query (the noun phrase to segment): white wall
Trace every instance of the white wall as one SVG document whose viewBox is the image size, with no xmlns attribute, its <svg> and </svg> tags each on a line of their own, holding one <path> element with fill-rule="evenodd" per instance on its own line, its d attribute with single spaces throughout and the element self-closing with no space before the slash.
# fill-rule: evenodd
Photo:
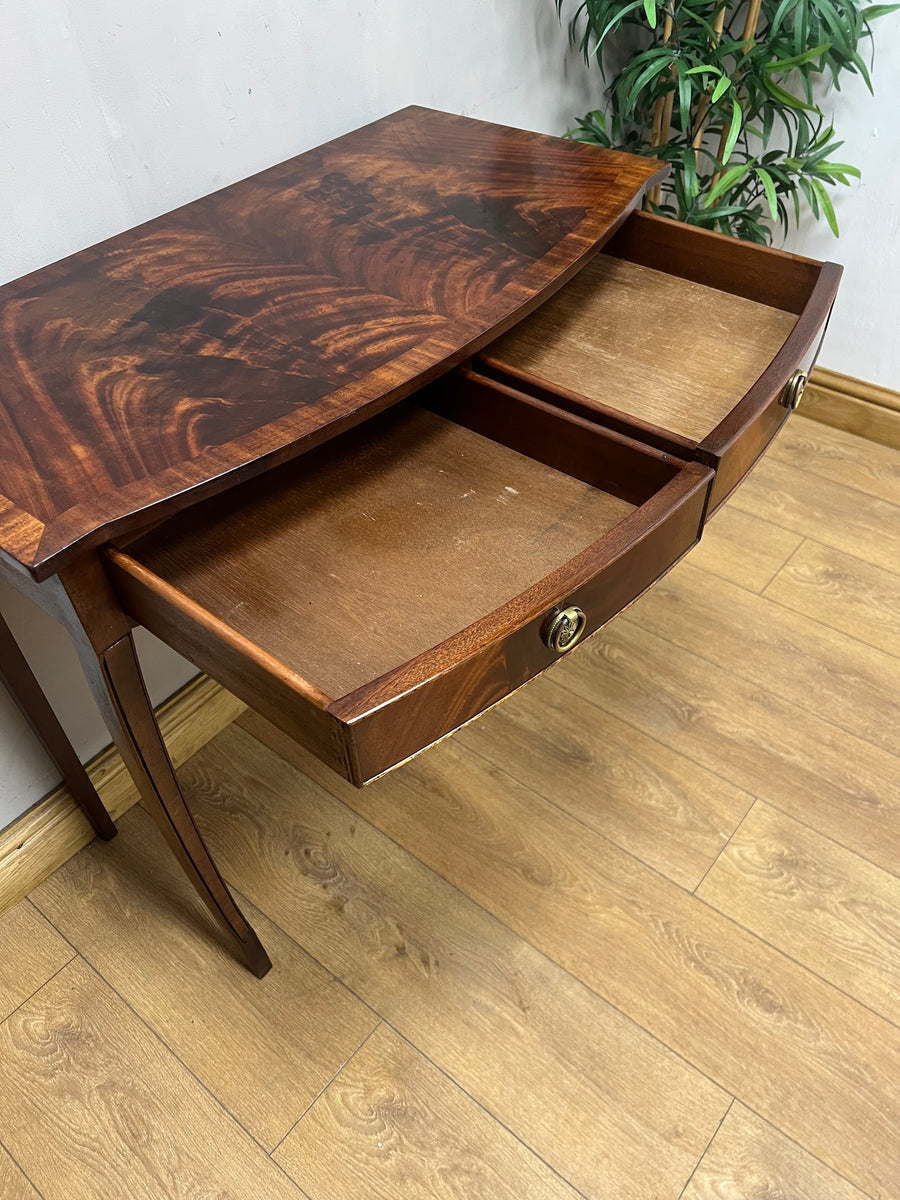
<svg viewBox="0 0 900 1200">
<path fill-rule="evenodd" d="M 840 93 L 832 93 L 821 102 L 826 113 L 833 116 L 837 132 L 846 142 L 837 157 L 862 169 L 862 181 L 832 193 L 842 236 L 836 240 L 825 222 L 805 221 L 802 230 L 792 233 L 784 248 L 819 259 L 830 259 L 843 264 L 845 269 L 838 300 L 820 360 L 820 365 L 900 391 L 900 133 L 900 11 L 874 23 L 876 52 L 873 76 L 874 99 L 859 78 L 845 75 Z"/>
<path fill-rule="evenodd" d="M 571 116 L 593 106 L 593 80 L 566 46 L 551 0 L 360 0 L 354 4 L 312 0 L 156 0 L 151 4 L 128 4 L 118 0 L 45 0 L 0 5 L 0 73 L 4 100 L 0 114 L 0 282 L 6 281 L 413 102 L 555 134 L 567 128 Z M 108 741 L 64 632 L 10 589 L 0 588 L 0 607 L 22 643 L 75 746 L 85 759 Z M 52 767 L 0 687 L 0 828 L 43 795 L 57 779 Z M 144 638 L 142 657 L 156 701 L 189 678 L 192 668 L 152 639 Z"/>
</svg>

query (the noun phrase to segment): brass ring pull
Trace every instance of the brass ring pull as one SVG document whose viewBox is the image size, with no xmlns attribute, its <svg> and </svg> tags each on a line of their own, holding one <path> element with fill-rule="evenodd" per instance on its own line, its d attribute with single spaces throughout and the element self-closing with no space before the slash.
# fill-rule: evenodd
<svg viewBox="0 0 900 1200">
<path fill-rule="evenodd" d="M 808 373 L 798 369 L 792 376 L 787 385 L 781 403 L 790 410 L 794 411 L 798 408 L 808 380 Z"/>
<path fill-rule="evenodd" d="M 561 610 L 556 610 L 551 614 L 542 631 L 542 637 L 546 645 L 557 654 L 565 653 L 576 645 L 584 634 L 587 622 L 584 612 L 576 606 L 571 606 Z"/>
</svg>

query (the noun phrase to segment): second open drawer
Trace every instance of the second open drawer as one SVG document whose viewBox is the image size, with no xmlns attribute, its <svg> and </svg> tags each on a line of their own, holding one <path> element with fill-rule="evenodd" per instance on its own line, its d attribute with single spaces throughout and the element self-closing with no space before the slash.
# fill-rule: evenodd
<svg viewBox="0 0 900 1200">
<path fill-rule="evenodd" d="M 550 300 L 482 352 L 475 364 L 485 373 L 679 455 L 707 463 L 716 470 L 710 512 L 723 501 L 755 463 L 785 420 L 815 359 L 840 278 L 842 268 L 736 240 L 646 213 L 634 213 L 602 251 Z"/>
<path fill-rule="evenodd" d="M 544 670 L 570 646 L 593 633 L 662 575 L 698 538 L 713 472 L 465 371 L 256 480 L 171 518 L 138 538 L 106 548 L 108 568 L 127 612 L 354 783 L 363 784 L 443 737 Z"/>
</svg>

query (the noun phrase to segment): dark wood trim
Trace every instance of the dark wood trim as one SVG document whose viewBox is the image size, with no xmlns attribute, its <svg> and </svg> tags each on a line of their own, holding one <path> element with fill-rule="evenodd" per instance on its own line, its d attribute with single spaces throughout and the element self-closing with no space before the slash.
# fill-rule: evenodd
<svg viewBox="0 0 900 1200">
<path fill-rule="evenodd" d="M 475 357 L 475 369 L 485 377 L 499 384 L 523 391 L 539 400 L 568 412 L 587 422 L 600 425 L 614 433 L 678 459 L 690 459 L 695 449 L 695 442 L 675 432 L 623 413 L 603 403 L 544 379 L 526 370 L 509 364 L 490 353 Z"/>
<path fill-rule="evenodd" d="M 254 930 L 244 918 L 217 869 L 185 801 L 149 700 L 126 617 L 115 599 L 98 558 L 82 560 L 72 578 L 62 575 L 58 583 L 69 599 L 84 634 L 75 641 L 88 682 L 113 739 L 149 811 L 191 882 L 252 973 L 261 978 L 272 965 Z M 114 642 L 102 645 L 117 626 L 125 630 Z"/>
<path fill-rule="evenodd" d="M 643 212 L 635 212 L 605 247 L 604 253 L 796 314 L 803 312 L 817 283 L 823 263 L 772 248 L 765 248 L 704 229 Z"/>
<path fill-rule="evenodd" d="M 560 660 L 541 641 L 540 630 L 547 612 L 556 605 L 575 603 L 587 613 L 589 637 L 652 585 L 697 541 L 713 472 L 694 463 L 603 540 L 516 600 L 448 642 L 336 703 L 331 710 L 351 727 L 355 784 L 364 784 L 466 723 Z"/>
<path fill-rule="evenodd" d="M 4 618 L 0 615 L 0 682 L 3 682 L 36 736 L 57 766 L 67 787 L 97 834 L 105 840 L 113 838 L 117 831 L 113 820 L 93 785 Z"/>
<path fill-rule="evenodd" d="M 700 505 L 713 473 L 700 464 L 692 463 L 613 529 L 574 558 L 515 598 L 440 644 L 333 703 L 328 710 L 344 722 L 353 723 L 372 711 L 420 687 L 494 643 L 502 642 L 512 631 L 544 619 L 548 611 L 591 582 L 600 579 L 608 569 L 627 560 L 629 552 L 642 545 L 651 533 L 684 509 L 696 495 Z M 604 578 L 601 585 L 610 597 L 619 593 Z M 605 621 L 619 609 L 609 610 L 608 600 L 603 602 Z M 542 651 L 548 662 L 556 660 L 551 651 Z M 659 575 L 666 568 L 660 564 Z"/>
<path fill-rule="evenodd" d="M 346 778 L 350 776 L 343 728 L 328 710 L 333 701 L 320 690 L 144 566 L 125 551 L 112 546 L 104 552 L 114 586 L 127 613 L 194 663 L 197 667 L 255 709 Z"/>
<path fill-rule="evenodd" d="M 415 402 L 483 436 L 638 506 L 674 477 L 685 462 L 603 427 L 598 423 L 483 376 L 468 368 L 460 368 L 417 396 Z"/>
</svg>

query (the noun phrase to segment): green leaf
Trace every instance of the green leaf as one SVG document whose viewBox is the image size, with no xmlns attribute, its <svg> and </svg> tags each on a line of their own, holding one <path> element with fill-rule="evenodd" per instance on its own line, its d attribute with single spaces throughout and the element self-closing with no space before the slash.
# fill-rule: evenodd
<svg viewBox="0 0 900 1200">
<path fill-rule="evenodd" d="M 839 237 L 839 228 L 832 202 L 823 184 L 817 178 L 811 181 L 820 202 L 825 218 L 835 237 Z"/>
<path fill-rule="evenodd" d="M 896 11 L 900 8 L 900 4 L 875 4 L 861 10 L 860 15 L 863 22 L 868 22 Z"/>
<path fill-rule="evenodd" d="M 806 103 L 797 97 L 792 95 L 775 83 L 767 76 L 764 80 L 764 86 L 767 92 L 782 103 L 792 108 L 814 112 L 818 111 L 814 106 Z"/>
<path fill-rule="evenodd" d="M 726 165 L 730 158 L 739 135 L 742 121 L 742 110 L 739 102 L 736 97 L 733 103 L 732 119 L 723 149 L 722 165 Z"/>
<path fill-rule="evenodd" d="M 749 162 L 741 163 L 731 168 L 723 174 L 719 180 L 707 195 L 705 207 L 709 208 L 721 195 L 727 191 L 744 175 L 749 173 L 753 167 L 753 159 Z"/>
<path fill-rule="evenodd" d="M 679 115 L 682 131 L 686 133 L 689 127 L 691 108 L 691 98 L 692 94 L 690 81 L 684 68 L 683 61 L 679 59 L 676 63 L 679 97 Z"/>
<path fill-rule="evenodd" d="M 644 0 L 644 10 L 651 29 L 655 29 L 657 21 L 656 4 L 656 0 Z"/>
<path fill-rule="evenodd" d="M 711 104 L 717 103 L 732 85 L 731 81 L 728 76 L 723 74 L 717 83 L 713 91 L 711 98 Z"/>
<path fill-rule="evenodd" d="M 762 182 L 772 219 L 776 220 L 778 215 L 776 195 L 774 184 L 771 176 L 765 168 L 758 166 L 755 172 Z"/>
<path fill-rule="evenodd" d="M 768 73 L 778 72 L 786 73 L 800 66 L 819 58 L 830 50 L 832 43 L 825 42 L 809 50 L 786 59 L 774 60 L 766 63 L 764 70 Z"/>
</svg>

